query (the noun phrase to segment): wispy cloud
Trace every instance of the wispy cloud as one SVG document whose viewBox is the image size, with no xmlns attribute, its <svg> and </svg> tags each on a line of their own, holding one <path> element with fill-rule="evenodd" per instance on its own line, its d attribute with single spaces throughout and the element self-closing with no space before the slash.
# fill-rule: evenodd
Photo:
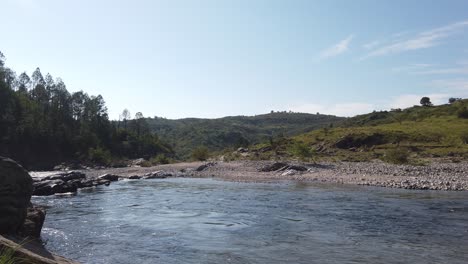
<svg viewBox="0 0 468 264">
<path fill-rule="evenodd" d="M 340 103 L 327 105 L 325 104 L 315 104 L 313 103 L 299 104 L 288 108 L 295 112 L 314 113 L 330 114 L 340 116 L 352 116 L 365 113 L 371 112 L 375 109 L 373 104 L 356 102 L 351 102 L 347 103 Z"/>
<path fill-rule="evenodd" d="M 454 79 L 440 79 L 431 81 L 431 85 L 436 88 L 449 90 L 455 92 L 461 93 L 462 94 L 458 96 L 468 96 L 468 79 L 461 78 L 458 78 Z"/>
<path fill-rule="evenodd" d="M 432 64 L 421 64 L 423 63 L 415 64 L 411 64 L 407 66 L 392 68 L 392 71 L 418 75 L 463 75 L 468 74 L 468 65 L 466 62 L 462 61 L 453 66 L 443 66 Z"/>
<path fill-rule="evenodd" d="M 351 42 L 354 37 L 355 36 L 351 35 L 346 38 L 337 43 L 338 44 L 333 45 L 320 53 L 320 58 L 323 59 L 327 58 L 334 57 L 343 53 L 347 51 Z"/>
<path fill-rule="evenodd" d="M 379 44 L 380 46 L 381 41 L 377 40 L 375 40 L 370 42 L 369 42 L 363 45 L 364 48 L 367 49 L 372 49 L 378 46 Z"/>
<path fill-rule="evenodd" d="M 459 32 L 468 27 L 468 20 L 465 20 L 445 26 L 437 28 L 427 31 L 419 33 L 413 37 L 394 41 L 389 44 L 384 45 L 374 49 L 365 56 L 361 58 L 361 60 L 366 59 L 370 57 L 383 56 L 385 55 L 399 53 L 407 51 L 422 49 L 433 47 L 441 44 L 443 39 L 447 38 L 452 35 Z"/>
</svg>

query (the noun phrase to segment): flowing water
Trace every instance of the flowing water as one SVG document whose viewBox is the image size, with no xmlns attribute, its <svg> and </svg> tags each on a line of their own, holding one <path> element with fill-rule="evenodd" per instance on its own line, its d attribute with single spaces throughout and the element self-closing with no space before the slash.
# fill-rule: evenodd
<svg viewBox="0 0 468 264">
<path fill-rule="evenodd" d="M 110 186 L 83 191 L 74 196 L 34 197 L 33 201 L 48 207 L 43 237 L 49 250 L 81 262 L 95 264 L 108 263 L 277 263 L 468 263 L 468 192 L 447 192 L 413 191 L 366 187 L 327 185 L 315 185 L 291 182 L 278 184 L 258 183 L 238 183 L 206 179 L 190 179 L 175 178 L 160 180 L 142 180 L 113 182 Z"/>
</svg>

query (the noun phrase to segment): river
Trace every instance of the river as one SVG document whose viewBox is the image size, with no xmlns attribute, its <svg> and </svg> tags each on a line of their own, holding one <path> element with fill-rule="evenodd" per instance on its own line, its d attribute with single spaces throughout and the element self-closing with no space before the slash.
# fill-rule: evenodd
<svg viewBox="0 0 468 264">
<path fill-rule="evenodd" d="M 414 191 L 344 185 L 320 185 L 296 182 L 272 183 L 240 183 L 208 179 L 172 178 L 160 180 L 127 180 L 112 183 L 109 187 L 101 186 L 95 189 L 83 190 L 72 196 L 33 197 L 33 202 L 47 207 L 47 215 L 42 235 L 48 250 L 83 263 L 97 264 L 109 263 L 290 263 L 468 263 L 468 192 Z"/>
</svg>

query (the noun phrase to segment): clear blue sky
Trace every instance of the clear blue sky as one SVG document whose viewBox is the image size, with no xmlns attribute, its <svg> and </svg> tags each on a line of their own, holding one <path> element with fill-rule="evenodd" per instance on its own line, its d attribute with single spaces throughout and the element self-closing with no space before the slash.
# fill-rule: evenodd
<svg viewBox="0 0 468 264">
<path fill-rule="evenodd" d="M 331 1 L 215 0 L 211 1 L 95 0 L 66 1 L 62 0 L 0 0 L 3 25 L 0 37 L 0 49 L 7 58 L 6 65 L 19 72 L 26 71 L 29 75 L 38 65 L 45 76 L 48 71 L 55 77 L 62 77 L 70 91 L 84 90 L 90 94 L 101 94 L 105 98 L 111 118 L 116 118 L 125 107 L 133 114 L 140 110 L 146 116 L 160 116 L 170 118 L 193 117 L 218 117 L 230 115 L 252 115 L 277 110 L 327 113 L 347 116 L 376 110 L 410 106 L 418 103 L 421 96 L 429 95 L 435 103 L 445 103 L 449 96 L 468 97 L 468 1 L 343 1 Z"/>
</svg>

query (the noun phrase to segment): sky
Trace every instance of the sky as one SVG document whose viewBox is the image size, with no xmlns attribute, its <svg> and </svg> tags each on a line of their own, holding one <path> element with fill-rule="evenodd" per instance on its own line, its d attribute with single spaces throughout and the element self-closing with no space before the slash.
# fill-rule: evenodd
<svg viewBox="0 0 468 264">
<path fill-rule="evenodd" d="M 348 116 L 379 110 L 408 107 L 417 104 L 422 96 L 429 96 L 434 104 L 446 103 L 449 97 L 468 97 L 468 1 L 443 0 L 437 1 L 370 1 L 228 0 L 170 0 L 166 1 L 150 0 L 0 0 L 0 8 L 3 24 L 0 36 L 0 51 L 6 56 L 6 65 L 19 73 L 26 71 L 29 75 L 39 66 L 42 73 L 62 78 L 71 92 L 82 90 L 92 95 L 101 94 L 104 98 L 111 118 L 116 120 L 123 109 L 128 108 L 133 116 L 137 111 L 148 117 L 156 116 L 170 118 L 198 117 L 211 118 L 235 115 L 253 115 L 267 113 L 272 110 L 330 114 Z"/>
</svg>

